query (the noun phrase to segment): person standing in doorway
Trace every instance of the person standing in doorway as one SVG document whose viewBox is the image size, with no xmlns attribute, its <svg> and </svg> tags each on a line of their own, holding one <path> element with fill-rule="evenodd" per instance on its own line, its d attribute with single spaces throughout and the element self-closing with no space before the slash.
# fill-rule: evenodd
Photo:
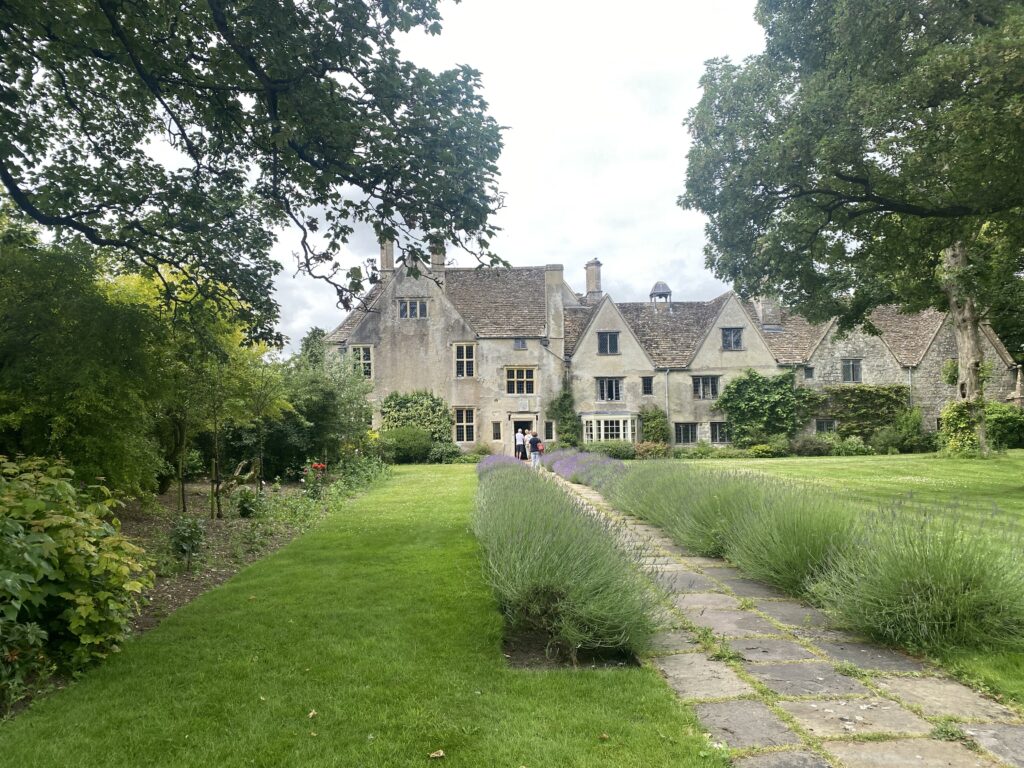
<svg viewBox="0 0 1024 768">
<path fill-rule="evenodd" d="M 532 468 L 540 470 L 540 449 L 541 441 L 538 436 L 536 431 L 533 431 L 528 441 Z"/>
<path fill-rule="evenodd" d="M 515 435 L 515 457 L 521 460 L 526 460 L 525 438 L 522 429 L 517 429 Z"/>
</svg>

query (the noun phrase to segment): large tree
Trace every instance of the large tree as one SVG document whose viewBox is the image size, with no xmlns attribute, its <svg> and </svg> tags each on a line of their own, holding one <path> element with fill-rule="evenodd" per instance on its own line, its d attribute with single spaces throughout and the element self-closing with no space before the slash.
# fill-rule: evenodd
<svg viewBox="0 0 1024 768">
<path fill-rule="evenodd" d="M 775 293 L 815 321 L 838 315 L 844 328 L 864 324 L 872 308 L 893 302 L 911 311 L 931 306 L 951 312 L 958 344 L 961 397 L 972 401 L 980 397 L 982 350 L 978 326 L 998 301 L 988 302 L 992 287 L 1007 283 L 1022 267 L 1024 188 L 1019 179 L 1024 159 L 1024 3 L 1018 0 L 760 0 L 756 17 L 766 31 L 766 51 L 737 65 L 725 58 L 709 61 L 701 84 L 705 93 L 686 121 L 693 139 L 682 205 L 708 214 L 706 261 L 719 277 L 733 282 L 742 294 Z"/>
<path fill-rule="evenodd" d="M 261 333 L 269 333 L 277 313 L 269 282 L 279 267 L 269 254 L 277 230 L 286 223 L 298 229 L 299 267 L 333 283 L 345 308 L 373 274 L 339 260 L 356 221 L 371 224 L 380 238 L 399 240 L 399 261 L 415 271 L 433 244 L 456 243 L 491 263 L 489 215 L 501 204 L 495 182 L 501 135 L 479 94 L 478 73 L 465 66 L 436 75 L 401 59 L 394 35 L 420 27 L 433 35 L 441 31 L 435 0 L 134 0 L 5 0 L 0 3 L 0 185 L 23 212 L 58 233 L 112 249 L 130 268 L 183 276 L 166 284 L 169 295 L 188 282 L 190 294 L 221 294 Z"/>
</svg>

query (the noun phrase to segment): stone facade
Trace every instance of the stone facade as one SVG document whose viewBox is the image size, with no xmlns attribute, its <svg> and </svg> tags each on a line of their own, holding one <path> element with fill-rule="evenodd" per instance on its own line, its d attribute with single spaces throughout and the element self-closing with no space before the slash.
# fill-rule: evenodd
<svg viewBox="0 0 1024 768">
<path fill-rule="evenodd" d="M 516 428 L 536 429 L 543 439 L 557 439 L 557 427 L 545 409 L 566 382 L 572 388 L 577 409 L 584 422 L 584 440 L 639 439 L 642 429 L 637 413 L 645 405 L 657 405 L 667 412 L 675 442 L 728 442 L 724 415 L 715 411 L 715 398 L 731 380 L 750 368 L 768 376 L 795 369 L 797 385 L 819 388 L 849 384 L 905 384 L 924 413 L 926 426 L 934 429 L 940 408 L 954 396 L 953 388 L 942 382 L 941 369 L 947 359 L 957 357 L 950 319 L 935 311 L 903 316 L 891 308 L 881 308 L 871 317 L 880 334 L 839 334 L 834 323 L 812 325 L 766 298 L 750 303 L 730 292 L 706 302 L 672 302 L 667 285 L 658 282 L 649 303 L 617 303 L 601 292 L 600 261 L 587 263 L 587 293 L 577 294 L 564 282 L 562 265 L 491 270 L 445 268 L 442 257 L 435 258 L 429 273 L 415 280 L 394 269 L 390 255 L 382 248 L 382 281 L 327 339 L 341 351 L 359 358 L 373 383 L 375 402 L 396 391 L 428 390 L 448 401 L 456 417 L 455 438 L 465 447 L 484 442 L 496 452 L 511 453 Z M 985 329 L 985 353 L 994 373 L 986 391 L 992 399 L 1012 399 L 1016 381 L 1013 361 L 990 329 Z"/>
</svg>

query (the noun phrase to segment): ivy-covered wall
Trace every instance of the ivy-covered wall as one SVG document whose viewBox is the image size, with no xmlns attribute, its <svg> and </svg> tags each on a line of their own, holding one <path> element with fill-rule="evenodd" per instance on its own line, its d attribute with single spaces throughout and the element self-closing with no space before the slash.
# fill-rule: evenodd
<svg viewBox="0 0 1024 768">
<path fill-rule="evenodd" d="M 893 424 L 897 416 L 909 407 L 910 391 L 906 385 L 886 385 L 882 386 L 862 385 L 844 385 L 827 387 L 823 390 L 827 400 L 819 412 L 824 416 L 837 420 L 837 430 L 842 437 L 855 436 L 868 440 L 877 429 Z"/>
</svg>

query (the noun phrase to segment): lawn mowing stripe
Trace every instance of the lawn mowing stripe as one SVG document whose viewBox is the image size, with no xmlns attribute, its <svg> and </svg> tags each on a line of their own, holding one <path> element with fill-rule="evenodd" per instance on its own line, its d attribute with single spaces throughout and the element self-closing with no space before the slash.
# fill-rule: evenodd
<svg viewBox="0 0 1024 768">
<path fill-rule="evenodd" d="M 389 766 L 422 765 L 431 751 L 444 748 L 449 765 L 669 766 L 721 765 L 720 757 L 708 753 L 690 710 L 680 707 L 659 677 L 650 669 L 530 672 L 509 670 L 501 653 L 501 620 L 481 575 L 478 546 L 467 530 L 475 483 L 471 466 L 402 468 L 390 482 L 337 509 L 324 524 L 185 607 L 67 690 L 43 698 L 27 712 L 0 726 L 1 762 L 21 767 L 192 766 Z"/>
</svg>

